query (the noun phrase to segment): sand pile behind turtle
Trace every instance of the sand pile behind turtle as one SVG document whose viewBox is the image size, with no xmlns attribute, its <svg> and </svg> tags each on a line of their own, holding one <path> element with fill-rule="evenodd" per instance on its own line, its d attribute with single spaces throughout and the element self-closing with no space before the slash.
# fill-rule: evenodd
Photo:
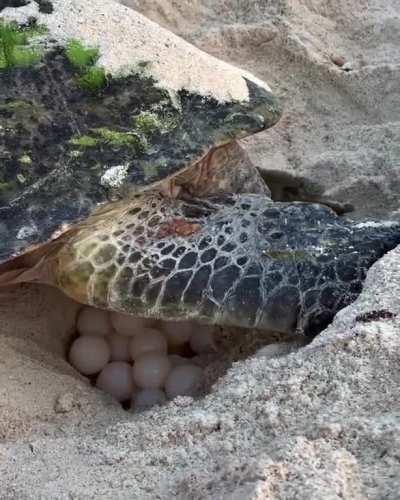
<svg viewBox="0 0 400 500">
<path fill-rule="evenodd" d="M 222 2 L 207 0 L 185 0 L 179 3 L 169 0 L 122 0 L 124 4 L 129 5 L 209 53 L 244 68 L 268 82 L 284 101 L 284 114 L 278 125 L 246 140 L 247 150 L 255 164 L 266 171 L 275 199 L 310 199 L 324 196 L 354 205 L 356 216 L 376 214 L 384 218 L 389 213 L 399 213 L 400 177 L 398 171 L 400 151 L 396 145 L 400 141 L 399 108 L 399 4 L 397 0 L 368 0 L 325 2 L 310 0 L 271 0 L 264 2 L 257 0 L 226 0 Z M 334 62 L 340 55 L 348 65 L 343 68 Z"/>
</svg>

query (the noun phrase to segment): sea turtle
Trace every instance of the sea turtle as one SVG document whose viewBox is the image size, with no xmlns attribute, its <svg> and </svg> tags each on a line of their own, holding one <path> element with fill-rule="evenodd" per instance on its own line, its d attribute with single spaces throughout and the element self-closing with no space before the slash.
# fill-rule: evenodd
<svg viewBox="0 0 400 500">
<path fill-rule="evenodd" d="M 0 159 L 1 163 L 0 206 L 0 266 L 2 284 L 33 281 L 54 285 L 79 302 L 144 317 L 178 320 L 191 319 L 206 323 L 260 328 L 281 332 L 315 334 L 331 320 L 335 312 L 358 296 L 367 269 L 383 254 L 400 242 L 399 224 L 353 223 L 339 218 L 331 209 L 317 204 L 272 202 L 267 188 L 236 140 L 274 125 L 280 117 L 280 106 L 268 86 L 253 76 L 206 55 L 128 8 L 115 4 L 110 18 L 110 2 L 99 0 L 54 0 L 47 13 L 40 12 L 38 2 L 16 2 L 28 4 L 19 8 L 6 7 L 3 11 L 3 66 L 0 70 Z M 5 36 L 15 40 L 9 48 Z M 19 26 L 9 24 L 15 18 Z M 30 37 L 36 40 L 24 46 Z"/>
</svg>

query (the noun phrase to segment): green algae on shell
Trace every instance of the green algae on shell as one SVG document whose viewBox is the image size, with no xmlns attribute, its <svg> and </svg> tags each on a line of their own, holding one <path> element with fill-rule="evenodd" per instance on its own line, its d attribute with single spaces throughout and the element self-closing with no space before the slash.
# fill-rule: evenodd
<svg viewBox="0 0 400 500">
<path fill-rule="evenodd" d="M 30 40 L 38 36 L 47 34 L 47 27 L 33 23 L 24 26 L 20 26 L 13 22 L 6 22 L 0 18 L 0 70 L 6 70 L 13 67 L 30 66 L 39 62 L 41 58 L 41 53 L 35 48 L 29 46 Z"/>
</svg>

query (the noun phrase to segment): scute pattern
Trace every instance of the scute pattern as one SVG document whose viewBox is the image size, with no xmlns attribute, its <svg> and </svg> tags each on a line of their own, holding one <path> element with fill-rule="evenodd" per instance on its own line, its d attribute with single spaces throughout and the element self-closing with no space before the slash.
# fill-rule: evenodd
<svg viewBox="0 0 400 500">
<path fill-rule="evenodd" d="M 74 298 L 93 305 L 123 311 L 141 316 L 180 319 L 194 318 L 200 321 L 289 332 L 299 331 L 314 334 L 331 321 L 334 313 L 354 300 L 360 291 L 366 271 L 380 256 L 400 242 L 400 225 L 363 226 L 340 219 L 329 209 L 319 205 L 300 203 L 275 203 L 260 195 L 227 195 L 222 198 L 187 201 L 167 199 L 156 193 L 149 193 L 132 200 L 130 205 L 125 202 L 111 207 L 108 215 L 103 213 L 96 223 L 96 215 L 61 250 L 58 256 L 58 285 Z M 168 223 L 177 231 L 160 237 L 159 227 Z M 182 227 L 190 224 L 199 229 L 188 236 L 180 233 Z M 94 269 L 89 277 L 87 269 Z"/>
</svg>

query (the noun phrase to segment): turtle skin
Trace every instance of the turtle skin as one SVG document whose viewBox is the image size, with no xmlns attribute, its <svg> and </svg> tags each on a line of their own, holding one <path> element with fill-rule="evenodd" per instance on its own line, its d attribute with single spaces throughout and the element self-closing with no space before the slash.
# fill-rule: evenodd
<svg viewBox="0 0 400 500">
<path fill-rule="evenodd" d="M 387 224 L 354 222 L 340 218 L 331 209 L 318 204 L 273 202 L 264 195 L 254 194 L 225 195 L 206 199 L 168 200 L 155 193 L 138 197 L 127 206 L 119 204 L 89 221 L 89 225 L 67 240 L 54 259 L 52 269 L 58 286 L 76 300 L 98 307 L 116 310 L 140 316 L 176 320 L 193 319 L 201 322 L 261 329 L 286 333 L 298 333 L 313 336 L 329 324 L 335 313 L 355 300 L 361 290 L 368 268 L 385 253 L 400 243 L 400 223 Z"/>
</svg>

